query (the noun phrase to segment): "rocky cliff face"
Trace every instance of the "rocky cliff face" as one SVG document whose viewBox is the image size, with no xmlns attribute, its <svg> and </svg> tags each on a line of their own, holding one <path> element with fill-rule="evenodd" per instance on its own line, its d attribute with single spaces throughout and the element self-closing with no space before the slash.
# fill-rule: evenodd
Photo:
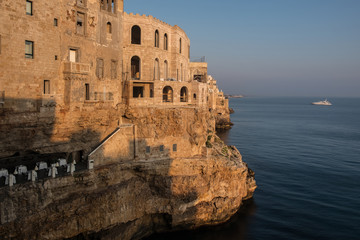
<svg viewBox="0 0 360 240">
<path fill-rule="evenodd" d="M 236 149 L 224 145 L 218 140 L 214 140 L 206 158 L 176 159 L 130 162 L 103 167 L 92 171 L 84 171 L 71 176 L 55 179 L 49 179 L 42 182 L 19 185 L 1 192 L 1 216 L 0 239 L 54 239 L 71 238 L 77 236 L 86 235 L 90 238 L 100 237 L 104 239 L 137 239 L 157 231 L 187 228 L 193 228 L 204 225 L 221 223 L 230 218 L 239 208 L 243 200 L 250 197 L 256 187 L 253 175 L 241 160 L 241 156 Z"/>
<path fill-rule="evenodd" d="M 251 197 L 256 187 L 253 173 L 242 160 L 241 156 L 235 147 L 226 146 L 214 133 L 214 118 L 208 111 L 190 108 L 181 110 L 172 108 L 158 109 L 128 109 L 123 117 L 136 126 L 137 148 L 141 149 L 142 144 L 162 144 L 166 142 L 176 141 L 179 147 L 178 151 L 170 150 L 160 155 L 156 153 L 142 156 L 140 150 L 137 151 L 135 159 L 102 166 L 92 170 L 85 170 L 69 176 L 30 182 L 0 189 L 0 239 L 138 239 L 158 231 L 195 228 L 200 226 L 216 224 L 226 221 L 239 209 L 243 200 Z"/>
</svg>

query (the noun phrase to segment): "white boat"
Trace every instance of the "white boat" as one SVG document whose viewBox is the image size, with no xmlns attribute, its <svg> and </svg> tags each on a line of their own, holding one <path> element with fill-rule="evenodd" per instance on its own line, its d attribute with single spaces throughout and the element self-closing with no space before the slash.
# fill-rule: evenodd
<svg viewBox="0 0 360 240">
<path fill-rule="evenodd" d="M 332 105 L 326 98 L 325 100 L 316 102 L 312 102 L 313 105 L 320 105 L 331 106 Z"/>
</svg>

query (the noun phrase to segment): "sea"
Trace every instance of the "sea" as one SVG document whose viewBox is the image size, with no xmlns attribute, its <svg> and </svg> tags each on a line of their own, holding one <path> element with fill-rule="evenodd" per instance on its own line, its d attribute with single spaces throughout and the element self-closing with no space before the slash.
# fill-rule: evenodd
<svg viewBox="0 0 360 240">
<path fill-rule="evenodd" d="M 241 152 L 244 160 L 255 173 L 255 177 L 258 187 L 255 192 L 254 197 L 242 206 L 237 214 L 227 222 L 218 226 L 206 227 L 191 231 L 185 231 L 153 235 L 148 239 L 156 239 L 237 240 L 289 239 L 300 240 L 337 240 L 360 239 L 360 98 L 333 98 L 327 99 L 334 105 L 330 106 L 314 106 L 311 102 L 322 100 L 317 98 L 272 98 L 247 97 L 236 99 L 230 99 L 230 105 L 236 112 L 230 116 L 234 125 L 231 130 L 219 132 L 220 137 L 229 145 L 235 145 Z"/>
</svg>

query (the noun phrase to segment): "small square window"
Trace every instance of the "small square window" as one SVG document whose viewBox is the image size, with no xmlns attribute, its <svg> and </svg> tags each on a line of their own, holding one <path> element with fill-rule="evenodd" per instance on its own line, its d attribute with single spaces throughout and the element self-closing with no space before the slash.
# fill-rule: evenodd
<svg viewBox="0 0 360 240">
<path fill-rule="evenodd" d="M 150 146 L 146 146 L 146 153 L 150 153 L 151 149 L 150 150 Z"/>
<path fill-rule="evenodd" d="M 173 144 L 173 152 L 176 152 L 177 150 L 177 144 Z"/>
<path fill-rule="evenodd" d="M 164 145 L 160 145 L 160 152 L 163 152 L 164 150 Z"/>
<path fill-rule="evenodd" d="M 33 15 L 32 2 L 33 1 L 26 0 L 26 14 L 29 15 Z"/>
<path fill-rule="evenodd" d="M 54 18 L 54 26 L 58 26 L 58 19 L 56 18 Z"/>
<path fill-rule="evenodd" d="M 55 60 L 58 60 L 58 56 L 56 54 L 55 56 Z"/>
<path fill-rule="evenodd" d="M 34 42 L 26 40 L 25 43 L 25 58 L 33 59 L 34 57 Z"/>
</svg>

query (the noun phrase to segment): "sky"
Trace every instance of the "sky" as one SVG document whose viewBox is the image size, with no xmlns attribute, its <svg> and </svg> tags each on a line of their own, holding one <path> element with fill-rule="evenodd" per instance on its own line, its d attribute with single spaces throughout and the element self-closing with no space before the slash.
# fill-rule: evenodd
<svg viewBox="0 0 360 240">
<path fill-rule="evenodd" d="M 329 97 L 360 97 L 360 0 L 224 0 L 220 1 L 210 0 L 124 0 L 125 11 L 153 16 L 172 25 L 178 25 L 186 32 L 191 42 L 191 58 L 205 56 L 208 63 L 208 73 L 216 79 L 220 88 L 227 94 L 242 94 L 248 96 L 294 96 Z"/>
</svg>

